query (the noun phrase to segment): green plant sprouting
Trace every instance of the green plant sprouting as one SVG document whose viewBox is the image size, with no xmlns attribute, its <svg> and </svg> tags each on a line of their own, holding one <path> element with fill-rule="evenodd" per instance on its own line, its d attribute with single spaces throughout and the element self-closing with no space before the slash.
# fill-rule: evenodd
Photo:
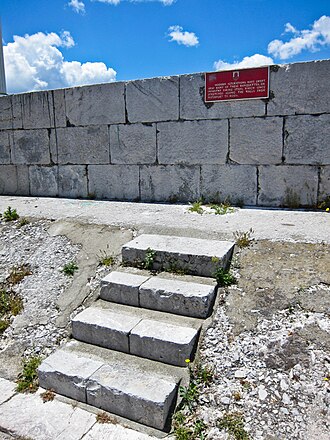
<svg viewBox="0 0 330 440">
<path fill-rule="evenodd" d="M 2 216 L 6 222 L 13 221 L 17 220 L 19 217 L 18 213 L 17 213 L 16 209 L 12 209 L 9 205 L 8 207 L 4 212 Z"/>
<path fill-rule="evenodd" d="M 28 392 L 32 393 L 36 391 L 39 385 L 38 382 L 38 378 L 37 369 L 41 363 L 41 358 L 38 356 L 34 356 L 24 360 L 23 365 L 23 370 L 19 375 L 17 381 L 17 385 L 16 390 L 19 392 Z"/>
<path fill-rule="evenodd" d="M 155 251 L 153 249 L 149 248 L 147 248 L 144 260 L 142 264 L 142 268 L 148 270 L 152 270 L 153 266 L 154 259 L 155 255 Z"/>
<path fill-rule="evenodd" d="M 251 244 L 252 240 L 253 242 L 252 235 L 254 232 L 252 228 L 251 228 L 247 231 L 240 231 L 238 230 L 233 233 L 234 238 L 236 243 L 238 247 L 243 248 L 247 247 Z"/>
<path fill-rule="evenodd" d="M 78 270 L 78 266 L 77 265 L 74 261 L 72 261 L 68 263 L 61 269 L 61 272 L 68 276 L 73 276 L 76 271 Z"/>
</svg>

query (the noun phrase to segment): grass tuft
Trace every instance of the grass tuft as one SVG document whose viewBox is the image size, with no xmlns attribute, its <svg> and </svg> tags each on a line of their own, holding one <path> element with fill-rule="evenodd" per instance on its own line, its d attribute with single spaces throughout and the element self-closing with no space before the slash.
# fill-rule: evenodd
<svg viewBox="0 0 330 440">
<path fill-rule="evenodd" d="M 11 285 L 14 285 L 19 283 L 27 276 L 32 275 L 32 272 L 29 264 L 22 264 L 17 266 L 13 266 L 8 277 L 6 281 Z"/>
<path fill-rule="evenodd" d="M 23 371 L 19 375 L 17 381 L 17 385 L 16 390 L 19 392 L 26 392 L 33 393 L 37 390 L 39 385 L 38 378 L 37 369 L 41 363 L 41 358 L 38 356 L 34 356 L 24 360 L 23 365 Z"/>
<path fill-rule="evenodd" d="M 249 229 L 249 230 L 245 232 L 243 231 L 235 231 L 233 234 L 236 243 L 240 248 L 244 248 L 249 247 L 253 240 L 252 235 L 254 232 L 252 228 Z"/>
<path fill-rule="evenodd" d="M 251 438 L 244 428 L 244 419 L 241 413 L 235 412 L 225 414 L 222 418 L 217 421 L 217 425 L 220 430 L 226 430 L 229 434 L 233 436 L 235 440 L 250 440 Z"/>
<path fill-rule="evenodd" d="M 9 205 L 8 208 L 4 212 L 2 216 L 3 218 L 6 222 L 13 221 L 17 220 L 19 217 L 18 213 L 17 213 L 16 209 L 12 209 Z"/>
<path fill-rule="evenodd" d="M 201 215 L 204 213 L 204 209 L 202 207 L 202 201 L 200 200 L 193 202 L 189 208 L 188 209 L 189 212 L 194 212 Z"/>
<path fill-rule="evenodd" d="M 64 266 L 61 271 L 63 273 L 67 276 L 73 276 L 74 274 L 78 269 L 78 268 L 77 264 L 73 261 L 71 261 Z"/>
</svg>

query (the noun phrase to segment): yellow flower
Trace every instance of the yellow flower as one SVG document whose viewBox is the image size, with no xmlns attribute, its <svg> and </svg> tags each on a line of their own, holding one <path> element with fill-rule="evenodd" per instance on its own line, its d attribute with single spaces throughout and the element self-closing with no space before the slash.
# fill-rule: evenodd
<svg viewBox="0 0 330 440">
<path fill-rule="evenodd" d="M 190 363 L 190 359 L 186 359 L 185 361 L 188 365 Z"/>
<path fill-rule="evenodd" d="M 330 208 L 328 206 L 326 209 L 326 212 L 330 212 Z"/>
<path fill-rule="evenodd" d="M 324 378 L 325 381 L 329 381 L 329 378 L 327 377 Z"/>
</svg>

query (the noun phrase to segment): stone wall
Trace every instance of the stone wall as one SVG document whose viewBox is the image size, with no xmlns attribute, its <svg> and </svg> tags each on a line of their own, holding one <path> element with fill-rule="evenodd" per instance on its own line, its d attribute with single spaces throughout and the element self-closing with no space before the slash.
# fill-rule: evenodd
<svg viewBox="0 0 330 440">
<path fill-rule="evenodd" d="M 196 74 L 89 86 L 0 97 L 0 194 L 105 199 L 115 200 L 187 202 L 202 198 L 206 201 L 222 201 L 229 198 L 230 202 L 256 206 L 314 206 L 330 195 L 330 60 L 270 67 L 270 99 L 204 104 L 204 74 Z"/>
</svg>

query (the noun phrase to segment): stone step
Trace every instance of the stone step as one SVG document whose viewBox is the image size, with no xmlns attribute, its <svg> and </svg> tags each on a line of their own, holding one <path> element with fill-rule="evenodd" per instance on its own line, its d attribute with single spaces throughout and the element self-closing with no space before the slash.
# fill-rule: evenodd
<svg viewBox="0 0 330 440">
<path fill-rule="evenodd" d="M 189 282 L 177 279 L 162 278 L 161 276 L 148 276 L 128 273 L 126 272 L 112 272 L 101 281 L 101 286 L 100 297 L 105 300 L 118 303 L 182 315 L 200 318 L 205 318 L 209 316 L 211 312 L 215 297 L 216 290 L 215 283 L 209 284 L 203 284 L 195 282 Z"/>
<path fill-rule="evenodd" d="M 40 386 L 46 389 L 52 389 L 57 393 L 148 426 L 161 430 L 169 430 L 168 418 L 176 402 L 177 390 L 182 377 L 186 381 L 187 369 L 164 365 L 122 353 L 93 346 L 76 341 L 72 341 L 43 361 L 38 370 Z"/>
<path fill-rule="evenodd" d="M 98 300 L 93 306 L 89 307 L 72 319 L 72 334 L 75 339 L 92 344 L 173 365 L 184 366 L 186 358 L 193 359 L 202 323 L 199 319 L 172 315 L 160 312 L 131 307 Z"/>
<path fill-rule="evenodd" d="M 234 242 L 201 239 L 186 237 L 178 237 L 172 236 L 143 234 L 123 246 L 122 251 L 122 259 L 124 264 L 135 266 L 141 265 L 145 260 L 148 249 L 154 251 L 154 255 L 152 265 L 152 269 L 157 270 L 182 270 L 190 274 L 210 277 L 214 277 L 215 272 L 218 267 L 228 268 L 234 247 Z"/>
</svg>

